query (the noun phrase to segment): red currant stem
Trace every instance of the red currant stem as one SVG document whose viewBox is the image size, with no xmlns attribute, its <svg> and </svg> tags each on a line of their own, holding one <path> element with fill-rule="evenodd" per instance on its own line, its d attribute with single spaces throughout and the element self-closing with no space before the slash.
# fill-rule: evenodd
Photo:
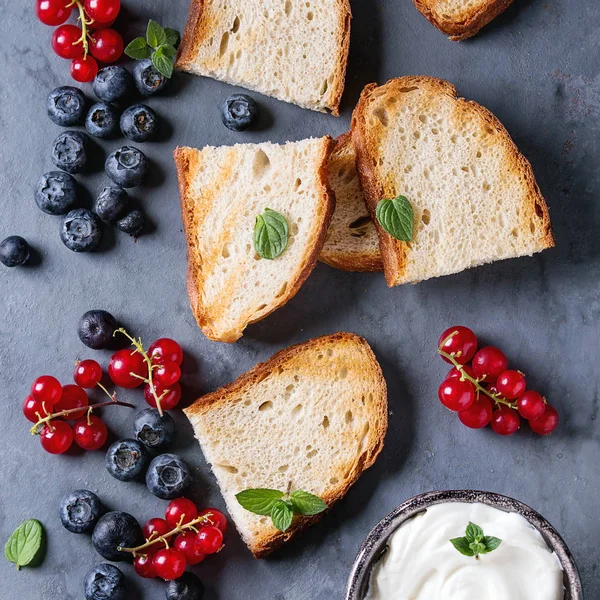
<svg viewBox="0 0 600 600">
<path fill-rule="evenodd" d="M 61 411 L 56 413 L 49 414 L 45 417 L 39 419 L 37 423 L 29 430 L 32 435 L 40 434 L 38 430 L 42 425 L 47 424 L 51 427 L 50 421 L 56 418 L 66 417 L 70 414 L 86 410 L 85 408 L 80 407 Z M 115 399 L 113 400 L 91 405 L 87 408 L 89 414 L 96 409 L 111 405 L 125 406 L 131 408 L 137 408 L 132 404 L 120 401 Z M 89 422 L 89 416 L 88 418 L 88 424 Z"/>
<path fill-rule="evenodd" d="M 87 422 L 88 426 L 90 426 L 92 425 L 91 418 L 92 410 L 93 410 L 90 406 L 87 411 Z"/>
<path fill-rule="evenodd" d="M 113 337 L 116 333 L 120 333 L 126 336 L 134 347 L 136 352 L 141 354 L 148 367 L 148 378 L 145 378 L 134 373 L 130 373 L 130 375 L 142 380 L 149 385 L 152 395 L 154 396 L 158 412 L 161 417 L 163 416 L 163 411 L 161 405 L 161 401 L 164 396 L 169 390 L 165 390 L 159 398 L 153 380 L 152 372 L 157 365 L 153 365 L 151 360 L 144 348 L 142 343 L 141 338 L 136 339 L 129 335 L 127 331 L 123 328 L 120 328 L 114 331 Z"/>
<path fill-rule="evenodd" d="M 463 365 L 458 362 L 453 354 L 449 354 L 442 350 L 442 348 L 446 342 L 453 334 L 444 340 L 438 349 L 438 353 L 443 357 L 449 360 L 453 365 L 461 374 L 461 380 L 468 380 L 475 386 L 477 394 L 483 393 L 495 402 L 501 404 L 503 404 L 513 409 L 517 409 L 516 404 L 503 398 L 498 394 L 494 394 L 492 393 L 481 385 L 479 380 L 469 376 L 465 370 Z"/>
<path fill-rule="evenodd" d="M 89 21 L 87 20 L 83 4 L 80 0 L 74 0 L 70 5 L 71 6 L 77 5 L 79 12 L 79 19 L 77 19 L 81 22 L 82 36 L 75 42 L 73 42 L 73 45 L 78 45 L 76 44 L 82 43 L 84 51 L 84 60 L 87 56 L 88 52 L 88 33 L 87 29 L 88 25 L 92 23 L 94 20 Z"/>
<path fill-rule="evenodd" d="M 110 401 L 116 401 L 116 395 L 113 391 L 112 395 L 102 383 L 98 382 L 96 385 L 98 387 L 112 400 Z"/>
<path fill-rule="evenodd" d="M 194 520 L 184 524 L 181 523 L 185 515 L 182 516 L 178 525 L 172 530 L 162 536 L 158 536 L 153 539 L 153 534 L 148 538 L 145 543 L 137 547 L 131 548 L 118 546 L 117 550 L 121 552 L 127 552 L 131 553 L 136 557 L 140 551 L 148 548 L 158 542 L 164 543 L 165 548 L 169 548 L 168 538 L 187 530 L 192 530 L 197 531 L 194 526 L 201 523 L 210 522 L 210 517 L 213 516 L 212 513 L 208 513 L 200 517 L 199 517 Z"/>
</svg>

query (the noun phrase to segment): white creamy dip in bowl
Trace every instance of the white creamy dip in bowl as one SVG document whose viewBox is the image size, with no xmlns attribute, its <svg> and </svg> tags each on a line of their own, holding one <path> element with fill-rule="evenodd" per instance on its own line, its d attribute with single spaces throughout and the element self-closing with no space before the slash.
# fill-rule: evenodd
<svg viewBox="0 0 600 600">
<path fill-rule="evenodd" d="M 376 526 L 363 543 L 353 567 L 346 594 L 346 600 L 471 600 L 478 597 L 487 600 L 583 600 L 583 595 L 578 572 L 568 548 L 556 530 L 534 510 L 516 500 L 492 493 L 468 491 L 430 492 L 414 497 L 399 506 Z M 499 538 L 503 541 L 496 549 L 477 558 L 463 555 L 450 543 L 450 539 L 464 536 L 469 521 L 481 527 L 485 535 Z"/>
</svg>

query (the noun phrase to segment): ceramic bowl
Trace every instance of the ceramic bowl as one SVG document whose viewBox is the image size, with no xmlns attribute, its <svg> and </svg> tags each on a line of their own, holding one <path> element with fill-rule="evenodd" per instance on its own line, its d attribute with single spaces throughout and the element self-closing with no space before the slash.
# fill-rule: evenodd
<svg viewBox="0 0 600 600">
<path fill-rule="evenodd" d="M 453 491 L 437 491 L 421 494 L 406 501 L 381 520 L 366 538 L 361 547 L 353 566 L 346 591 L 345 600 L 364 600 L 367 592 L 372 568 L 386 549 L 389 537 L 401 524 L 435 504 L 454 502 L 481 503 L 509 512 L 519 513 L 534 527 L 539 531 L 550 549 L 555 552 L 562 566 L 564 573 L 565 600 L 583 600 L 582 586 L 575 562 L 567 546 L 553 526 L 534 510 L 526 505 L 511 498 L 494 493 L 469 490 L 457 490 Z"/>
</svg>

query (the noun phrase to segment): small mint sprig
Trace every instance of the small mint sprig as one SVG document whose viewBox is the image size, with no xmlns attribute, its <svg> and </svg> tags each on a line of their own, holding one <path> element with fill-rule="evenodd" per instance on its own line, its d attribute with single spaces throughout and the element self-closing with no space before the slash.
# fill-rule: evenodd
<svg viewBox="0 0 600 600">
<path fill-rule="evenodd" d="M 500 545 L 502 540 L 496 537 L 485 535 L 481 527 L 471 522 L 469 522 L 465 532 L 465 536 L 449 540 L 453 545 L 457 551 L 466 556 L 478 558 L 480 554 L 487 554 L 497 549 Z"/>
<path fill-rule="evenodd" d="M 180 36 L 179 32 L 170 28 L 164 28 L 154 20 L 150 20 L 147 28 L 146 37 L 140 37 L 136 38 L 129 43 L 124 51 L 126 55 L 136 60 L 151 59 L 154 66 L 161 74 L 167 78 L 171 78 L 173 71 L 173 61 L 177 52 L 176 48 L 179 42 Z"/>
<path fill-rule="evenodd" d="M 284 493 L 278 490 L 259 488 L 245 490 L 236 494 L 236 498 L 242 507 L 252 513 L 270 517 L 275 528 L 283 532 L 289 528 L 293 520 L 294 515 L 311 516 L 318 514 L 326 510 L 329 506 L 319 497 L 302 490 Z"/>
</svg>

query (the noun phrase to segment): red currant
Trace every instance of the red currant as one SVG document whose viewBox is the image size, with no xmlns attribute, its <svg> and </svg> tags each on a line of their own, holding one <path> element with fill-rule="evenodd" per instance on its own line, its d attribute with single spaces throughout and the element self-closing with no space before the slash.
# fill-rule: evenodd
<svg viewBox="0 0 600 600">
<path fill-rule="evenodd" d="M 438 390 L 438 396 L 441 403 L 450 410 L 454 411 L 465 410 L 471 406 L 475 399 L 475 388 L 471 382 L 467 381 L 463 381 L 457 378 L 453 378 L 443 381 Z"/>
<path fill-rule="evenodd" d="M 181 376 L 181 370 L 178 364 L 174 362 L 169 361 L 159 365 L 157 369 L 154 370 L 153 375 L 155 382 L 162 387 L 166 388 L 178 382 Z"/>
<path fill-rule="evenodd" d="M 74 433 L 74 440 L 77 445 L 86 450 L 99 450 L 105 443 L 108 436 L 108 432 L 107 427 L 103 420 L 93 415 L 90 415 L 88 424 L 88 416 L 84 417 L 75 422 L 73 427 Z"/>
<path fill-rule="evenodd" d="M 82 417 L 86 412 L 84 407 L 88 407 L 89 401 L 87 394 L 80 386 L 69 384 L 63 387 L 62 395 L 59 401 L 54 406 L 54 412 L 58 412 L 82 407 L 84 409 L 64 416 L 68 420 L 76 420 Z"/>
<path fill-rule="evenodd" d="M 195 565 L 200 563 L 207 556 L 197 550 L 197 534 L 190 531 L 182 533 L 176 537 L 173 545 L 175 548 L 184 554 L 186 561 L 188 565 Z"/>
<path fill-rule="evenodd" d="M 102 368 L 100 364 L 94 360 L 90 359 L 87 359 L 77 363 L 73 377 L 76 384 L 83 388 L 88 389 L 95 387 L 101 380 L 102 376 Z"/>
<path fill-rule="evenodd" d="M 218 528 L 212 525 L 208 525 L 201 528 L 196 536 L 196 548 L 198 553 L 207 554 L 213 554 L 219 551 L 223 544 L 223 532 Z"/>
<path fill-rule="evenodd" d="M 171 528 L 165 519 L 159 518 L 152 518 L 144 525 L 143 530 L 143 534 L 146 540 L 153 539 L 164 536 L 171 531 Z"/>
<path fill-rule="evenodd" d="M 479 396 L 468 409 L 459 411 L 458 414 L 459 420 L 466 426 L 470 428 L 477 429 L 482 428 L 488 425 L 492 417 L 492 405 L 490 399 L 481 393 Z"/>
<path fill-rule="evenodd" d="M 505 406 L 493 411 L 491 423 L 492 430 L 499 435 L 513 435 L 520 427 L 520 418 L 517 411 L 506 406 Z"/>
<path fill-rule="evenodd" d="M 52 26 L 56 26 L 66 22 L 71 14 L 72 10 L 72 5 L 71 0 L 36 0 L 36 6 L 35 8 L 38 19 L 44 24 Z"/>
<path fill-rule="evenodd" d="M 518 399 L 526 390 L 526 383 L 525 378 L 522 373 L 514 370 L 506 370 L 499 375 L 496 383 L 496 387 L 499 393 L 504 397 L 510 400 Z"/>
<path fill-rule="evenodd" d="M 161 408 L 165 410 L 170 410 L 178 404 L 181 398 L 181 385 L 177 383 L 169 387 L 167 394 L 161 399 Z M 146 401 L 151 407 L 156 408 L 156 402 L 149 385 L 145 385 L 144 390 L 144 396 Z M 159 397 L 163 394 L 165 390 L 159 386 L 155 386 L 156 392 Z"/>
<path fill-rule="evenodd" d="M 439 349 L 448 354 L 453 355 L 454 359 L 461 364 L 465 364 L 469 362 L 475 353 L 478 345 L 477 338 L 472 330 L 463 326 L 456 326 L 448 329 L 443 332 L 439 339 L 438 344 Z M 442 357 L 447 362 L 451 362 L 448 358 Z"/>
<path fill-rule="evenodd" d="M 158 576 L 165 580 L 173 580 L 179 578 L 185 572 L 186 566 L 186 560 L 184 554 L 175 548 L 165 548 L 155 553 L 153 560 L 153 565 Z"/>
<path fill-rule="evenodd" d="M 462 378 L 462 373 L 457 368 L 453 367 L 446 376 L 446 379 L 455 378 Z M 475 379 L 472 369 L 469 365 L 463 365 L 463 369 L 466 374 L 471 377 Z"/>
<path fill-rule="evenodd" d="M 152 359 L 153 363 L 175 362 L 177 365 L 181 365 L 183 358 L 183 352 L 179 344 L 175 340 L 168 338 L 160 338 L 151 344 L 148 352 Z"/>
<path fill-rule="evenodd" d="M 43 448 L 48 452 L 52 454 L 61 454 L 67 451 L 71 446 L 73 442 L 73 432 L 71 426 L 64 421 L 53 419 L 51 423 L 48 423 L 43 426 L 40 436 L 40 440 Z"/>
<path fill-rule="evenodd" d="M 90 56 L 83 58 L 77 58 L 72 61 L 70 69 L 71 76 L 75 81 L 82 82 L 88 82 L 94 79 L 98 71 L 98 65 L 95 59 Z"/>
<path fill-rule="evenodd" d="M 108 28 L 95 31 L 91 36 L 90 41 L 90 51 L 93 57 L 102 62 L 107 63 L 112 63 L 119 59 L 123 53 L 124 46 L 122 37 L 118 32 L 113 29 Z"/>
<path fill-rule="evenodd" d="M 87 15 L 96 21 L 105 24 L 114 22 L 120 10 L 120 0 L 85 0 L 84 8 Z"/>
<path fill-rule="evenodd" d="M 28 396 L 25 400 L 23 404 L 23 413 L 26 418 L 33 423 L 37 423 L 40 417 L 46 417 L 49 413 L 45 409 L 45 403 L 35 399 L 31 396 Z M 39 416 L 35 413 L 39 413 Z"/>
<path fill-rule="evenodd" d="M 58 27 L 53 34 L 51 44 L 55 53 L 62 58 L 71 59 L 82 57 L 84 53 L 84 49 L 82 39 L 82 30 L 71 24 L 66 24 Z"/>
<path fill-rule="evenodd" d="M 153 563 L 153 559 L 155 553 L 151 551 L 151 548 L 147 548 L 149 549 L 143 550 L 148 554 L 140 555 L 136 556 L 133 563 L 134 569 L 138 575 L 144 578 L 153 578 L 157 577 L 157 573 Z"/>
<path fill-rule="evenodd" d="M 124 349 L 114 353 L 111 358 L 108 367 L 108 373 L 111 380 L 120 387 L 125 388 L 135 388 L 142 384 L 143 380 L 133 374 L 146 378 L 148 373 L 147 365 L 142 355 L 134 350 Z"/>
<path fill-rule="evenodd" d="M 203 510 L 198 513 L 198 517 L 206 516 L 206 515 L 210 514 L 207 522 L 221 530 L 224 534 L 226 532 L 228 523 L 226 518 L 224 514 L 220 511 L 214 508 L 208 508 Z"/>
<path fill-rule="evenodd" d="M 31 394 L 33 398 L 41 402 L 45 402 L 47 407 L 51 408 L 59 401 L 62 394 L 62 387 L 59 381 L 51 376 L 45 375 L 37 378 L 33 383 L 31 389 Z"/>
<path fill-rule="evenodd" d="M 555 431 L 559 423 L 559 416 L 556 410 L 551 405 L 546 405 L 545 411 L 540 417 L 528 420 L 531 428 L 536 434 L 543 435 L 547 435 Z"/>
<path fill-rule="evenodd" d="M 198 512 L 196 505 L 191 500 L 184 498 L 178 498 L 171 501 L 167 507 L 165 513 L 165 520 L 173 529 L 181 524 L 185 524 L 196 519 Z"/>
<path fill-rule="evenodd" d="M 508 368 L 508 363 L 507 359 L 503 352 L 495 347 L 489 346 L 483 348 L 477 352 L 473 358 L 472 365 L 473 371 L 477 378 L 487 382 L 495 383 L 499 375 Z"/>
<path fill-rule="evenodd" d="M 545 412 L 546 408 L 546 404 L 543 397 L 537 392 L 532 390 L 528 390 L 518 400 L 517 405 L 520 415 L 524 418 L 530 420 L 540 418 Z"/>
</svg>

